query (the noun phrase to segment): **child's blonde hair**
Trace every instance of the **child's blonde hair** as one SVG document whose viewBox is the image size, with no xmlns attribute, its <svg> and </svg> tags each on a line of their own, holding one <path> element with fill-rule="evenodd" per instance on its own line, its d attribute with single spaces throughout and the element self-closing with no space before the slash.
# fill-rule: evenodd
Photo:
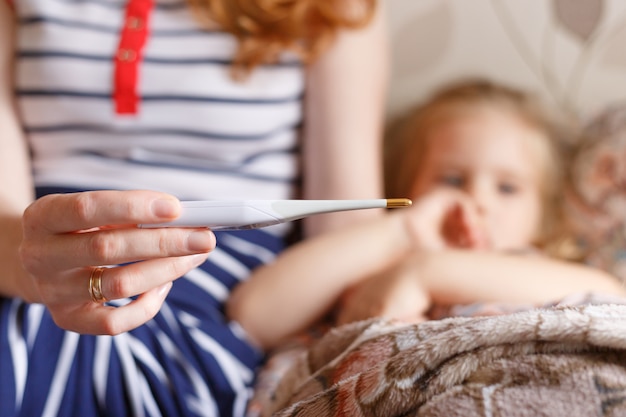
<svg viewBox="0 0 626 417">
<path fill-rule="evenodd" d="M 274 62 L 282 51 L 292 51 L 298 54 L 305 63 L 311 63 L 330 43 L 339 29 L 346 28 L 358 28 L 368 23 L 374 14 L 377 0 L 199 0 L 187 0 L 197 16 L 202 21 L 211 21 L 217 23 L 224 31 L 232 33 L 238 39 L 238 51 L 234 59 L 233 72 L 236 77 L 240 78 L 248 74 L 258 65 Z"/>
<path fill-rule="evenodd" d="M 542 200 L 542 224 L 538 226 L 539 235 L 535 244 L 549 251 L 556 252 L 551 248 L 563 237 L 562 214 L 562 192 L 563 179 L 560 152 L 557 145 L 557 126 L 535 97 L 514 88 L 479 79 L 473 79 L 455 83 L 438 91 L 426 102 L 410 110 L 402 117 L 390 125 L 385 146 L 385 183 L 387 195 L 396 196 L 410 196 L 417 178 L 428 146 L 427 138 L 431 129 L 449 120 L 486 107 L 507 112 L 516 116 L 528 126 L 541 133 L 534 142 L 535 155 L 540 158 L 541 178 L 540 189 Z"/>
</svg>

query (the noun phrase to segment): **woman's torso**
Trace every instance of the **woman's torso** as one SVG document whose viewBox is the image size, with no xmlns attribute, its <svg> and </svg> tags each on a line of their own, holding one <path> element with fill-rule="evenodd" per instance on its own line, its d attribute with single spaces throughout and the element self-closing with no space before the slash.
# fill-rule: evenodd
<svg viewBox="0 0 626 417">
<path fill-rule="evenodd" d="M 196 23 L 184 0 L 158 0 L 150 7 L 152 0 L 137 0 L 139 19 L 125 15 L 128 2 L 123 0 L 20 0 L 15 3 L 19 20 L 16 93 L 28 140 L 33 152 L 36 185 L 41 186 L 72 186 L 78 189 L 105 188 L 146 188 L 166 191 L 185 199 L 285 198 L 293 196 L 298 170 L 297 162 L 298 134 L 302 116 L 301 103 L 304 84 L 302 67 L 294 57 L 286 57 L 278 64 L 258 67 L 244 82 L 232 82 L 230 65 L 236 46 L 234 37 L 218 31 L 202 30 Z M 138 97 L 136 114 L 117 114 L 116 95 L 135 89 Z M 139 57 L 133 38 L 147 32 L 143 57 Z M 136 88 L 131 85 L 133 68 L 137 75 Z M 121 44 L 122 31 L 126 26 L 126 44 Z"/>
<path fill-rule="evenodd" d="M 278 64 L 259 67 L 243 84 L 230 79 L 230 64 L 236 45 L 231 35 L 199 29 L 183 0 L 53 0 L 18 0 L 13 3 L 18 17 L 16 93 L 26 136 L 32 151 L 35 180 L 39 193 L 95 189 L 154 189 L 169 192 L 183 199 L 262 199 L 285 198 L 295 195 L 298 176 L 298 135 L 302 117 L 303 67 L 290 56 Z M 42 305 L 29 305 L 18 299 L 0 299 L 0 386 L 0 416 L 33 415 L 135 415 L 242 415 L 261 353 L 249 344 L 242 329 L 223 315 L 223 303 L 230 291 L 258 265 L 271 261 L 284 245 L 281 236 L 286 230 L 262 230 L 217 233 L 217 246 L 206 263 L 176 281 L 160 313 L 151 322 L 128 333 L 115 336 L 83 336 L 59 329 Z M 117 62 L 115 56 L 128 56 L 128 51 L 120 51 L 120 30 L 142 28 L 142 23 L 125 17 L 128 3 L 148 12 L 148 29 L 143 59 L 136 61 L 138 100 L 132 101 L 132 62 Z M 117 109 L 127 110 L 137 104 L 137 112 L 120 115 Z M 142 34 L 129 31 L 131 45 Z"/>
</svg>

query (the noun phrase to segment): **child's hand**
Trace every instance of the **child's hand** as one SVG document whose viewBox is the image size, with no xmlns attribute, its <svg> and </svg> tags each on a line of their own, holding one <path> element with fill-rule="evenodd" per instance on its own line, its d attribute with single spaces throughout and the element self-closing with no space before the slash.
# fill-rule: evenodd
<svg viewBox="0 0 626 417">
<path fill-rule="evenodd" d="M 488 237 L 475 204 L 463 193 L 455 190 L 443 189 L 437 189 L 416 200 L 411 209 L 405 211 L 410 230 L 418 248 L 429 250 L 456 249 L 483 249 L 489 247 Z"/>
<path fill-rule="evenodd" d="M 441 231 L 443 238 L 447 244 L 446 248 L 471 249 L 483 249 L 489 246 L 486 234 L 482 225 L 482 221 L 476 209 L 475 205 L 466 200 L 454 203 L 445 214 Z"/>
<path fill-rule="evenodd" d="M 391 271 L 375 276 L 356 285 L 346 292 L 340 301 L 337 316 L 337 325 L 345 324 L 374 317 L 381 317 L 412 322 L 420 322 L 426 320 L 425 315 L 431 304 L 430 298 L 420 284 L 414 262 L 409 260 L 399 265 Z"/>
</svg>

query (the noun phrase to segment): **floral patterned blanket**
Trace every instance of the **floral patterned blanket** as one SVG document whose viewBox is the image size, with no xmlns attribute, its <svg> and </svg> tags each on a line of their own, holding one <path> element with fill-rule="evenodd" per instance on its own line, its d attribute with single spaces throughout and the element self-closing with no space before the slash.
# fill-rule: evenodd
<svg viewBox="0 0 626 417">
<path fill-rule="evenodd" d="M 375 319 L 332 329 L 319 338 L 292 344 L 273 354 L 259 376 L 256 394 L 249 407 L 249 416 L 387 416 L 462 416 L 466 417 L 529 416 L 626 416 L 626 301 L 600 303 L 596 302 L 551 306 L 496 315 L 457 317 L 412 324 Z"/>
</svg>

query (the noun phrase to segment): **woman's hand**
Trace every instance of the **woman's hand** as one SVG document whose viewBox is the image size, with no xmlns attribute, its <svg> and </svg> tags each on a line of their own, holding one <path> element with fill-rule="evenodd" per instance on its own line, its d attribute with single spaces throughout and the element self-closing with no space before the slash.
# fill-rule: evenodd
<svg viewBox="0 0 626 417">
<path fill-rule="evenodd" d="M 20 258 L 32 281 L 27 295 L 28 301 L 46 304 L 59 327 L 81 333 L 114 335 L 130 330 L 146 322 L 158 312 L 174 280 L 205 261 L 208 254 L 215 246 L 215 237 L 211 231 L 204 229 L 163 228 L 157 229 L 139 229 L 136 224 L 164 222 L 177 218 L 180 213 L 180 202 L 170 195 L 151 191 L 96 191 L 42 197 L 27 208 L 23 217 L 24 236 L 20 249 Z M 108 300 L 137 296 L 135 300 L 121 307 L 113 307 L 93 300 L 93 290 L 101 290 L 101 295 Z M 112 265 L 98 272 L 95 267 Z"/>
</svg>

